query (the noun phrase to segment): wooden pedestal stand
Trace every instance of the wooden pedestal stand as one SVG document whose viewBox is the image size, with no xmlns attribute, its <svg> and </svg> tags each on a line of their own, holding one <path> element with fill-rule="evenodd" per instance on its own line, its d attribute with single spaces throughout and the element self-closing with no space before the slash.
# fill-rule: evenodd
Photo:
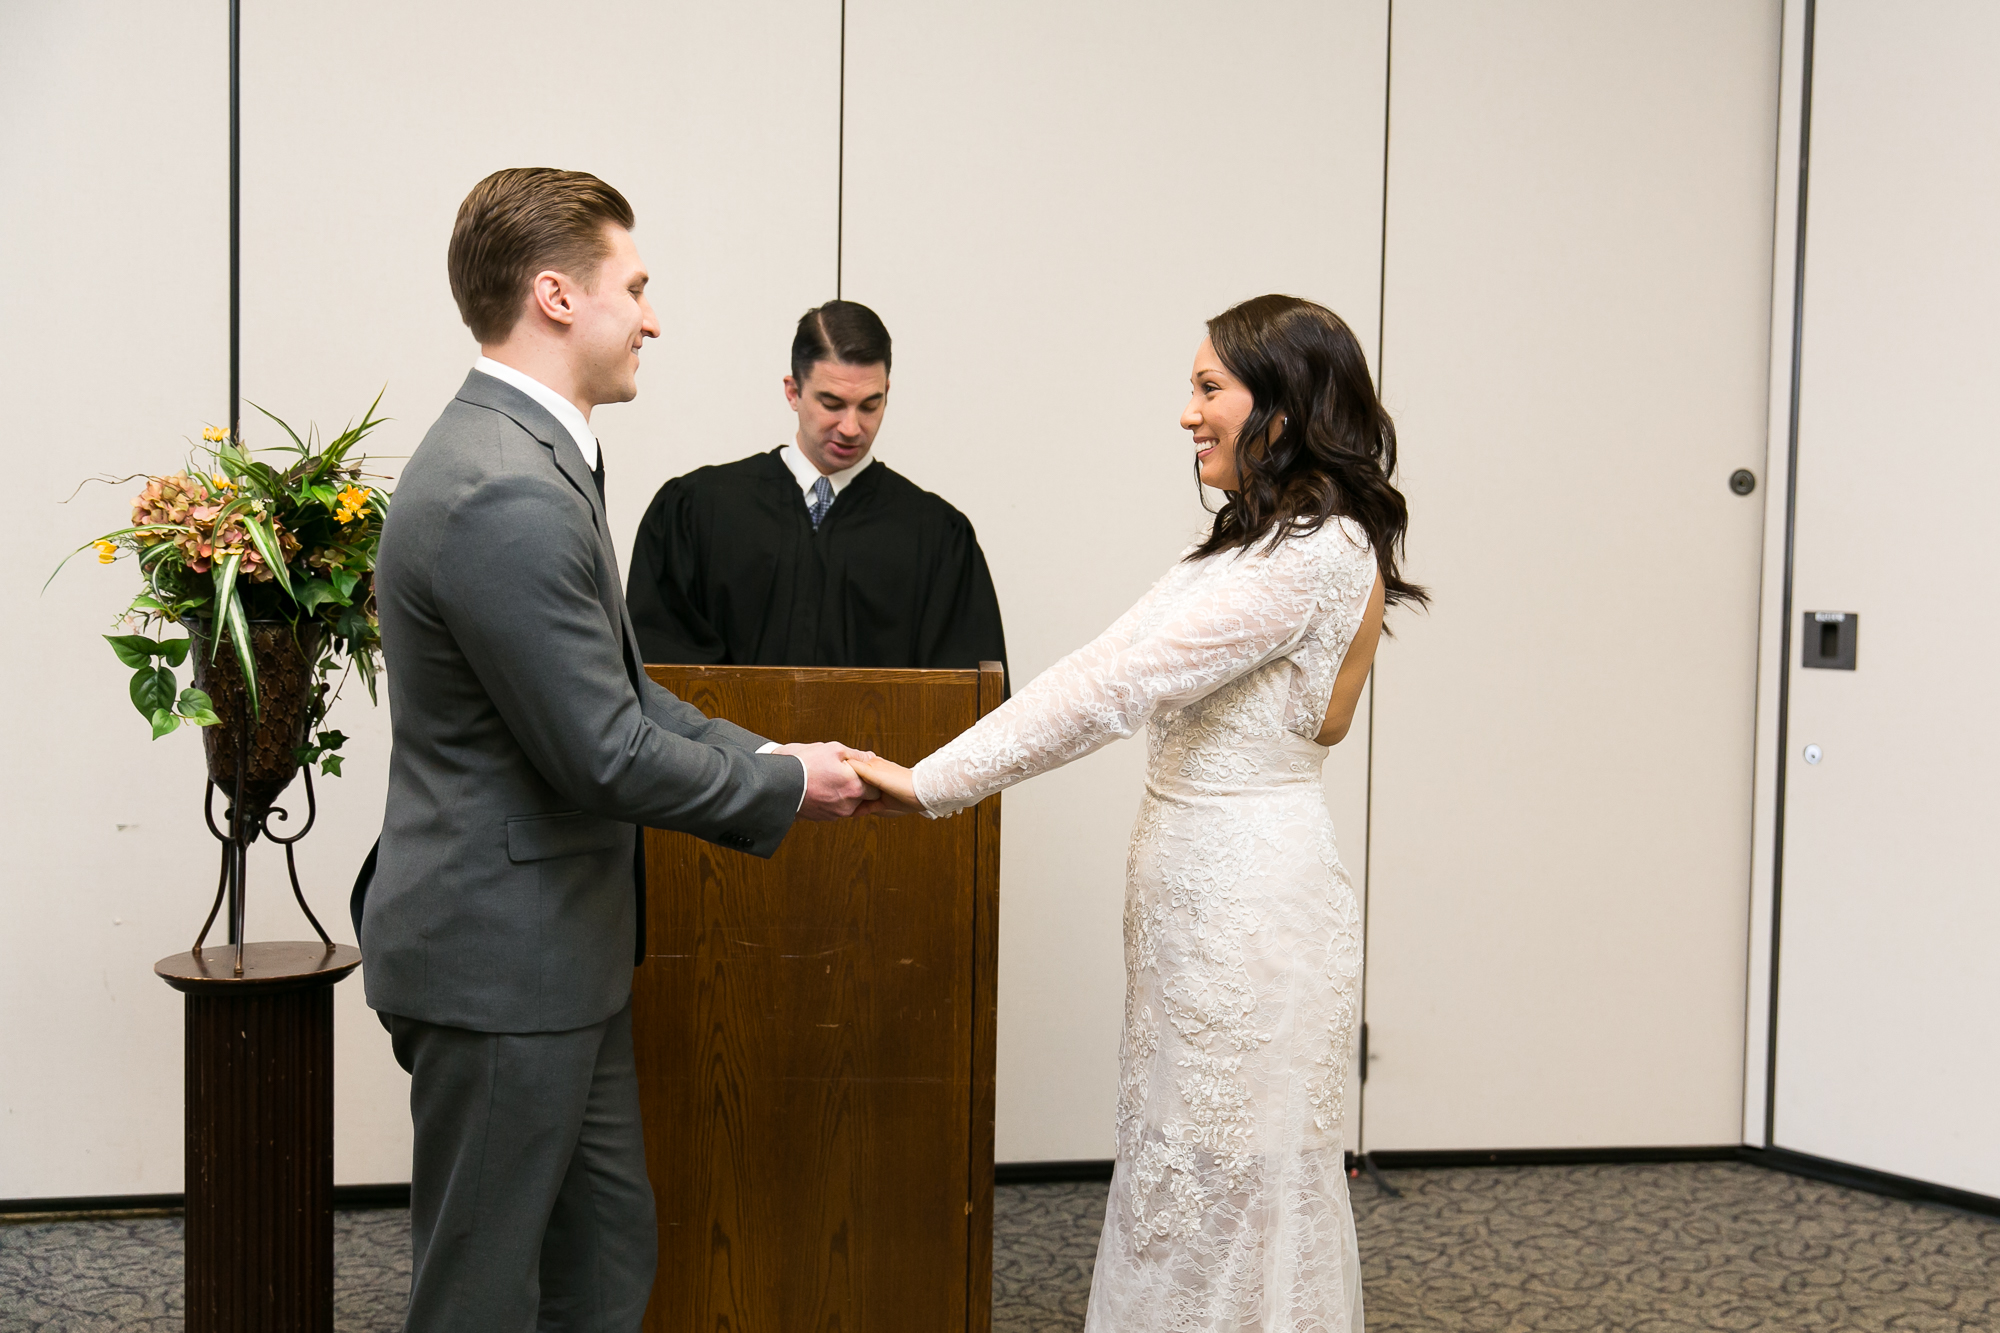
<svg viewBox="0 0 2000 1333">
<path fill-rule="evenodd" d="M 315 941 L 213 946 L 160 960 L 154 971 L 186 997 L 186 1327 L 189 1333 L 332 1333 L 333 986 L 361 963 L 358 948 Z"/>
</svg>

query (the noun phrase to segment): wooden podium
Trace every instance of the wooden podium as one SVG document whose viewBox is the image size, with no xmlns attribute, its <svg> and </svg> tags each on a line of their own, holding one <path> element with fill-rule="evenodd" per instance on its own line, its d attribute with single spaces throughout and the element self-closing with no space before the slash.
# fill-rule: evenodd
<svg viewBox="0 0 2000 1333">
<path fill-rule="evenodd" d="M 898 818 L 798 824 L 769 862 L 658 829 L 647 831 L 645 959 L 634 980 L 634 1031 L 650 1170 L 660 1222 L 660 1265 L 645 1325 L 649 1333 L 986 1333 L 990 1326 L 999 797 L 950 819 Z M 997 663 L 973 671 L 651 666 L 651 677 L 703 711 L 784 741 L 837 740 L 911 764 L 1000 704 L 1004 680 Z"/>
</svg>

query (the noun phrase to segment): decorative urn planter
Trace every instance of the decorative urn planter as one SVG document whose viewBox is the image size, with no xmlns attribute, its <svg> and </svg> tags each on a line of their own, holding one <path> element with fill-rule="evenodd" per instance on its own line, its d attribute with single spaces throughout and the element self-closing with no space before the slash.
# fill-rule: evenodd
<svg viewBox="0 0 2000 1333">
<path fill-rule="evenodd" d="M 288 622 L 265 619 L 249 622 L 256 677 L 257 707 L 253 709 L 233 646 L 226 641 L 214 652 L 208 622 L 188 620 L 195 686 L 208 694 L 220 723 L 202 729 L 209 780 L 234 802 L 237 798 L 238 764 L 242 757 L 241 814 L 253 837 L 276 799 L 300 769 L 297 750 L 307 742 L 314 693 L 319 687 L 313 676 L 321 641 L 321 627 L 316 621 Z"/>
</svg>

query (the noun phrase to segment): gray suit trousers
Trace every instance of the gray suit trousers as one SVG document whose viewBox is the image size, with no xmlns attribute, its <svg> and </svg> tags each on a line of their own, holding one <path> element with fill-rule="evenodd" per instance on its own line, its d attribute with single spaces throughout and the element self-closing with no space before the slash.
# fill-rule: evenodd
<svg viewBox="0 0 2000 1333">
<path fill-rule="evenodd" d="M 389 1016 L 396 1058 L 412 1076 L 411 1103 L 415 1134 L 412 1192 L 413 1274 L 406 1333 L 628 1333 L 639 1328 L 658 1262 L 654 1201 L 646 1170 L 629 1003 L 619 1013 L 593 1026 L 558 1032 L 487 1033 Z"/>
</svg>

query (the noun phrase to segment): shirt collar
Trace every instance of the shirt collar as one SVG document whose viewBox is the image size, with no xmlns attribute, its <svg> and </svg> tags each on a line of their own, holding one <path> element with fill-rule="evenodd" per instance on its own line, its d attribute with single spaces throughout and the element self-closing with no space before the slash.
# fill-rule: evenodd
<svg viewBox="0 0 2000 1333">
<path fill-rule="evenodd" d="M 594 471 L 598 461 L 598 443 L 581 411 L 569 400 L 527 374 L 482 355 L 475 363 L 474 369 L 519 389 L 548 411 L 571 435 L 583 457 L 585 464 Z"/>
<path fill-rule="evenodd" d="M 821 474 L 810 460 L 792 443 L 780 448 L 779 455 L 804 493 L 808 496 Z M 872 451 L 855 464 L 846 469 L 827 475 L 835 495 L 839 495 L 854 478 L 875 460 Z"/>
</svg>

